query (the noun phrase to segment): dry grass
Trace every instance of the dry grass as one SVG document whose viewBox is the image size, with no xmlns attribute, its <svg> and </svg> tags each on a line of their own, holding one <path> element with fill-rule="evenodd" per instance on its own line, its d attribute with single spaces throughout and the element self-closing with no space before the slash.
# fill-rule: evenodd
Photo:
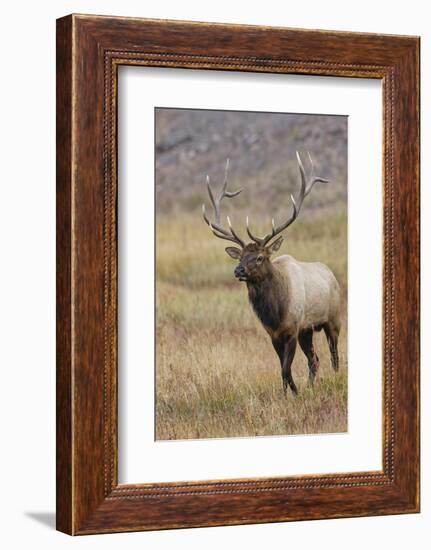
<svg viewBox="0 0 431 550">
<path fill-rule="evenodd" d="M 319 382 L 312 388 L 308 386 L 308 370 L 306 360 L 299 347 L 293 363 L 293 374 L 299 390 L 299 397 L 283 394 L 279 362 L 268 337 L 251 311 L 245 285 L 235 281 L 233 277 L 234 262 L 226 256 L 222 241 L 212 237 L 198 217 L 194 215 L 171 221 L 159 216 L 157 227 L 157 330 L 156 355 L 156 439 L 178 439 L 341 432 L 347 430 L 347 325 L 344 317 L 340 339 L 340 372 L 336 374 L 331 369 L 328 348 L 323 333 L 315 334 L 315 345 L 321 364 Z M 306 222 L 298 221 L 290 232 L 281 252 L 287 252 L 302 260 L 323 261 L 332 268 L 343 288 L 344 300 L 346 305 L 347 263 L 346 214 L 340 214 L 329 219 L 316 219 Z"/>
</svg>

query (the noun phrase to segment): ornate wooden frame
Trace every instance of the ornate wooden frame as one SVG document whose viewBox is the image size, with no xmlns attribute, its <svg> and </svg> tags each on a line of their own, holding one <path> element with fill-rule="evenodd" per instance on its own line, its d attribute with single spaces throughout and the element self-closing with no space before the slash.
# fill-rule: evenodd
<svg viewBox="0 0 431 550">
<path fill-rule="evenodd" d="M 413 37 L 122 18 L 73 15 L 57 20 L 57 529 L 70 534 L 81 534 L 124 531 L 419 512 L 419 38 Z M 383 82 L 384 122 L 384 189 L 383 418 L 383 470 L 353 473 L 199 482 L 119 485 L 117 478 L 117 302 L 116 199 L 117 195 L 116 136 L 117 67 L 123 64 L 203 69 L 379 78 Z"/>
</svg>

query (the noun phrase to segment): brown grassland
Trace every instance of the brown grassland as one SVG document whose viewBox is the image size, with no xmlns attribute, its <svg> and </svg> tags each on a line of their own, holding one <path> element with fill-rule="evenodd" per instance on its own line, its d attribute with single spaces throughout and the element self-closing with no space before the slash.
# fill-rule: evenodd
<svg viewBox="0 0 431 550">
<path fill-rule="evenodd" d="M 327 343 L 323 332 L 314 335 L 314 344 L 320 359 L 319 379 L 313 387 L 308 386 L 308 369 L 305 357 L 298 346 L 293 365 L 293 375 L 299 390 L 298 396 L 283 393 L 279 361 L 268 337 L 249 305 L 245 283 L 236 282 L 232 273 L 236 264 L 224 252 L 225 243 L 213 237 L 198 214 L 185 213 L 180 216 L 157 216 L 156 240 L 156 438 L 160 440 L 345 432 L 347 428 L 347 222 L 345 208 L 329 216 L 317 213 L 312 218 L 300 219 L 288 230 L 280 254 L 288 253 L 302 261 L 323 261 L 333 270 L 342 288 L 343 302 L 343 318 L 339 344 L 340 370 L 337 374 L 332 371 Z M 256 233 L 264 232 L 266 228 L 256 226 Z"/>
</svg>

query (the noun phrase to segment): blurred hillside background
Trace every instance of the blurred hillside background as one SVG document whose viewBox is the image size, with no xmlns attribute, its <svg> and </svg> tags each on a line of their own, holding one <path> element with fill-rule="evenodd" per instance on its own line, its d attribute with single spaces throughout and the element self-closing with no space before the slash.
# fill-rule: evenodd
<svg viewBox="0 0 431 550">
<path fill-rule="evenodd" d="M 295 151 L 304 152 L 308 150 L 312 156 L 317 174 L 330 180 L 330 185 L 316 189 L 310 195 L 301 214 L 302 219 L 310 218 L 317 209 L 330 214 L 346 207 L 347 189 L 347 117 L 318 115 L 165 109 L 156 109 L 156 173 L 157 213 L 162 215 L 174 212 L 195 211 L 200 217 L 200 208 L 207 195 L 203 184 L 208 173 L 214 185 L 220 184 L 223 178 L 226 158 L 230 158 L 229 180 L 231 189 L 244 188 L 244 192 L 234 201 L 227 201 L 224 212 L 249 213 L 256 222 L 268 222 L 268 217 L 273 214 L 283 217 L 290 208 L 290 193 L 297 193 L 299 180 Z"/>
<path fill-rule="evenodd" d="M 189 110 L 157 108 L 155 121 L 156 169 L 156 439 L 173 439 L 335 432 L 347 430 L 347 117 L 320 115 Z M 301 391 L 298 399 L 283 396 L 279 361 L 266 334 L 249 306 L 246 287 L 233 278 L 234 263 L 223 250 L 229 243 L 214 237 L 202 219 L 202 202 L 211 218 L 212 212 L 205 185 L 206 174 L 210 176 L 212 187 L 218 191 L 223 181 L 226 158 L 230 159 L 228 190 L 245 189 L 239 196 L 222 204 L 222 224 L 228 213 L 235 229 L 245 238 L 245 216 L 249 216 L 252 229 L 259 235 L 269 231 L 272 216 L 279 224 L 291 211 L 290 193 L 297 197 L 300 183 L 295 151 L 301 152 L 306 171 L 309 167 L 306 151 L 312 155 L 316 175 L 330 179 L 328 184 L 317 183 L 304 202 L 299 218 L 284 234 L 285 240 L 279 254 L 288 253 L 302 261 L 323 261 L 333 270 L 342 287 L 344 319 L 340 339 L 341 370 L 336 377 L 331 370 L 327 344 L 322 333 L 313 337 L 321 365 L 320 381 L 313 390 L 307 386 L 308 368 L 301 350 L 297 349 L 292 371 Z"/>
</svg>

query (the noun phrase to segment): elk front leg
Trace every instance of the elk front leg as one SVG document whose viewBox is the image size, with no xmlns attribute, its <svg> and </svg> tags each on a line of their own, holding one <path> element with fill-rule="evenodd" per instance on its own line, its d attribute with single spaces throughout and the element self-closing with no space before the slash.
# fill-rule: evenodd
<svg viewBox="0 0 431 550">
<path fill-rule="evenodd" d="M 288 385 L 296 396 L 298 392 L 291 373 L 291 367 L 293 360 L 295 354 L 297 341 L 295 337 L 289 337 L 284 343 L 284 350 L 283 357 L 282 370 L 283 388 L 286 394 Z"/>
</svg>

